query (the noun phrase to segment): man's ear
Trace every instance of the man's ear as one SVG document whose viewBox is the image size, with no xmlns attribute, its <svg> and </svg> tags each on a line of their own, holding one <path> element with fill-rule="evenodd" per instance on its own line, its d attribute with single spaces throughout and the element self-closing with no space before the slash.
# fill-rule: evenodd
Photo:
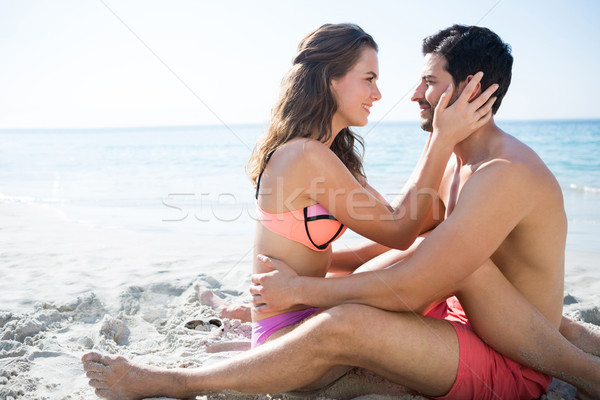
<svg viewBox="0 0 600 400">
<path fill-rule="evenodd" d="M 474 91 L 468 100 L 468 102 L 471 102 L 481 94 L 481 84 L 482 83 L 478 82 L 476 87 Z M 468 84 L 473 77 L 473 75 L 468 75 L 465 81 L 465 85 Z"/>
</svg>

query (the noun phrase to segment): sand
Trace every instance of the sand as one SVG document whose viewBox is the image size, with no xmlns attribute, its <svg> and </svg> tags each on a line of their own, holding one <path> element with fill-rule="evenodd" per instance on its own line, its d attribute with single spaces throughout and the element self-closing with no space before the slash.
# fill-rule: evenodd
<svg viewBox="0 0 600 400">
<path fill-rule="evenodd" d="M 81 356 L 90 350 L 126 356 L 138 362 L 173 368 L 191 368 L 215 363 L 240 353 L 249 345 L 251 324 L 224 318 L 220 327 L 207 322 L 219 316 L 214 309 L 199 302 L 198 290 L 210 289 L 221 298 L 240 304 L 248 301 L 246 289 L 249 283 L 251 240 L 248 236 L 219 237 L 209 240 L 205 237 L 99 229 L 69 220 L 58 210 L 16 202 L 1 206 L 0 256 L 0 399 L 93 399 L 94 395 L 86 380 L 80 361 Z M 598 254 L 569 252 L 566 283 L 565 314 L 600 330 L 600 279 L 595 268 L 599 259 Z M 330 388 L 311 394 L 315 398 L 385 399 L 390 398 L 416 399 L 401 388 L 362 370 L 354 370 Z M 555 379 L 546 399 L 573 399 L 575 392 L 573 387 Z M 199 398 L 246 398 L 259 399 L 298 398 L 290 394 L 247 396 L 226 393 Z"/>
</svg>

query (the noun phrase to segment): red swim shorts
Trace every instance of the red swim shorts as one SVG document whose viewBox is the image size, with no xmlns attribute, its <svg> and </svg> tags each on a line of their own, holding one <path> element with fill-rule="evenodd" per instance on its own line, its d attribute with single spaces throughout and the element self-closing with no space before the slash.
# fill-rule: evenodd
<svg viewBox="0 0 600 400">
<path fill-rule="evenodd" d="M 456 381 L 446 395 L 435 399 L 465 400 L 469 399 L 486 400 L 499 400 L 536 399 L 546 392 L 552 378 L 546 375 L 521 365 L 502 355 L 494 350 L 480 339 L 473 330 L 457 298 L 452 296 L 425 314 L 430 317 L 447 320 L 451 323 L 457 333 L 459 344 L 460 358 Z"/>
</svg>

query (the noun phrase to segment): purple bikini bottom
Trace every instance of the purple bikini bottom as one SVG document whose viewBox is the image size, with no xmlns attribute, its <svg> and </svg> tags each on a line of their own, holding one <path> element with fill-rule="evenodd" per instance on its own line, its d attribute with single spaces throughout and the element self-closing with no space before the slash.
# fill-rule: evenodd
<svg viewBox="0 0 600 400">
<path fill-rule="evenodd" d="M 252 337 L 251 344 L 252 348 L 256 347 L 264 343 L 273 333 L 282 328 L 288 326 L 293 325 L 305 319 L 319 311 L 319 308 L 309 308 L 303 310 L 293 311 L 280 314 L 252 323 Z"/>
</svg>

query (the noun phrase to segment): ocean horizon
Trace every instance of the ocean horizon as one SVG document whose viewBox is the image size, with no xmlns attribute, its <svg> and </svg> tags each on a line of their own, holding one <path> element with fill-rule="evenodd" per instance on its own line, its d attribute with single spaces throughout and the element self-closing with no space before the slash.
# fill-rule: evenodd
<svg viewBox="0 0 600 400">
<path fill-rule="evenodd" d="M 227 232 L 243 213 L 248 213 L 253 204 L 253 188 L 245 173 L 244 166 L 257 140 L 266 130 L 266 124 L 238 124 L 229 126 L 217 125 L 68 129 L 0 129 L 0 202 L 17 201 L 48 205 L 60 209 L 73 219 L 99 226 L 111 226 L 138 230 L 169 231 L 185 224 L 192 213 L 196 222 L 228 222 Z M 570 220 L 578 226 L 577 233 L 584 224 L 588 233 L 598 234 L 600 222 L 600 157 L 600 120 L 556 120 L 498 121 L 498 126 L 533 148 L 552 171 L 562 187 Z M 390 122 L 386 121 L 355 129 L 363 136 L 365 145 L 364 165 L 370 184 L 389 199 L 398 193 L 412 172 L 426 139 L 417 121 Z M 600 250 L 598 242 L 587 250 Z M 177 212 L 184 206 L 191 209 Z"/>
</svg>

